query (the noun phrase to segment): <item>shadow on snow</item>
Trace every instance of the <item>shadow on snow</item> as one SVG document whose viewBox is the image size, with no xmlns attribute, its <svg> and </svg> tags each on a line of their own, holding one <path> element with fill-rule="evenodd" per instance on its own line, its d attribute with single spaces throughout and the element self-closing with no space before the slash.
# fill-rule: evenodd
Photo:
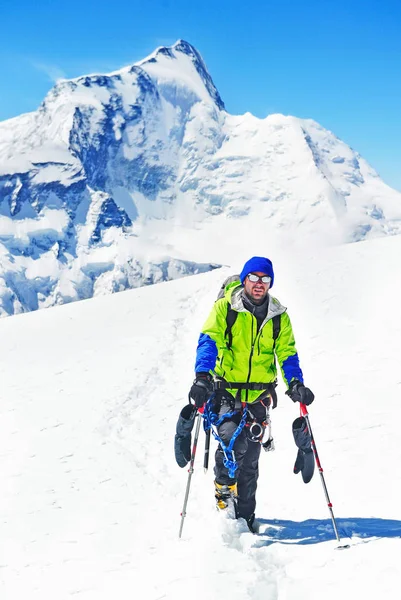
<svg viewBox="0 0 401 600">
<path fill-rule="evenodd" d="M 270 520 L 257 518 L 261 525 L 261 531 L 258 537 L 267 540 L 262 545 L 268 545 L 272 543 L 278 542 L 303 545 L 320 543 L 336 539 L 331 520 L 319 520 L 311 519 L 300 522 L 287 520 Z M 347 519 L 336 519 L 338 529 L 341 539 L 356 537 L 366 541 L 372 538 L 401 538 L 401 521 L 388 519 L 372 518 L 349 518 Z"/>
</svg>

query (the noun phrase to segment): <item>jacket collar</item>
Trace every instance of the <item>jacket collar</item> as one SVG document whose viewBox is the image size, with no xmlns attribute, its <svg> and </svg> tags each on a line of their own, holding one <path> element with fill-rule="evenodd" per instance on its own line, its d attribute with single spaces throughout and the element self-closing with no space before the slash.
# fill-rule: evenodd
<svg viewBox="0 0 401 600">
<path fill-rule="evenodd" d="M 228 290 L 227 289 L 226 299 L 230 302 L 233 309 L 239 312 L 249 312 L 245 306 L 244 307 L 243 296 L 244 290 L 242 285 L 238 285 Z M 275 298 L 268 293 L 268 309 L 265 321 L 266 320 L 269 320 L 275 316 L 284 313 L 287 309 Z"/>
</svg>

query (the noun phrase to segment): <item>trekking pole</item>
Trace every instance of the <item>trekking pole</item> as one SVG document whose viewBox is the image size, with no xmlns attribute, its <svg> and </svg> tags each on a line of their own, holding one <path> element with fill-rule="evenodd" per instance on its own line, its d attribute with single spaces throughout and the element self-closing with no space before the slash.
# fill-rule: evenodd
<svg viewBox="0 0 401 600">
<path fill-rule="evenodd" d="M 206 474 L 208 470 L 209 458 L 210 445 L 211 433 L 211 429 L 209 428 L 206 432 L 205 442 L 204 463 L 204 471 Z"/>
<path fill-rule="evenodd" d="M 194 471 L 194 464 L 197 445 L 202 417 L 198 411 L 196 418 L 197 418 L 197 422 L 195 431 L 194 440 L 191 457 L 189 471 L 184 502 L 183 508 L 181 514 L 181 521 L 179 533 L 179 538 L 181 538 L 184 522 L 186 514 L 186 509 L 189 495 L 191 480 L 192 475 Z"/>
<path fill-rule="evenodd" d="M 315 459 L 319 472 L 324 492 L 331 517 L 333 527 L 337 541 L 340 543 L 341 541 L 333 511 L 333 506 L 330 499 L 324 477 L 322 468 L 317 449 L 312 430 L 310 423 L 309 414 L 306 405 L 301 403 L 300 406 L 301 415 L 305 418 L 311 439 L 311 444 Z M 343 549 L 350 548 L 348 544 L 344 545 L 338 546 L 338 549 Z"/>
</svg>

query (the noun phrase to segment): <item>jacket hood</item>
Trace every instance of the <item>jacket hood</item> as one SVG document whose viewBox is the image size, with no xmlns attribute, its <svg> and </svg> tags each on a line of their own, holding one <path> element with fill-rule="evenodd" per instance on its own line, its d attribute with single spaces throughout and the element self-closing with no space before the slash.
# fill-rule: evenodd
<svg viewBox="0 0 401 600">
<path fill-rule="evenodd" d="M 238 282 L 233 282 L 226 287 L 225 294 L 225 298 L 231 305 L 233 309 L 239 312 L 250 312 L 244 307 L 243 299 L 244 287 Z M 269 302 L 266 320 L 269 320 L 275 316 L 286 312 L 287 308 L 282 305 L 277 299 L 268 293 Z"/>
</svg>

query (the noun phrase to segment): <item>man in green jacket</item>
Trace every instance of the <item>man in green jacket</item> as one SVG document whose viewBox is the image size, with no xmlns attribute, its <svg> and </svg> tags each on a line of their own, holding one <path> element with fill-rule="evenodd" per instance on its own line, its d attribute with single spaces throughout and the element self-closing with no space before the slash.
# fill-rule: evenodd
<svg viewBox="0 0 401 600">
<path fill-rule="evenodd" d="M 217 508 L 225 510 L 232 498 L 237 516 L 245 519 L 251 532 L 255 530 L 254 526 L 259 458 L 270 405 L 274 399 L 277 374 L 276 357 L 291 399 L 307 405 L 313 402 L 314 396 L 311 390 L 304 385 L 290 319 L 284 307 L 268 293 L 274 282 L 273 265 L 269 259 L 262 257 L 254 257 L 246 262 L 240 275 L 240 280 L 226 286 L 224 296 L 216 302 L 203 328 L 198 343 L 195 368 L 196 376 L 189 394 L 200 411 L 211 397 L 212 410 L 217 416 L 217 432 L 221 441 L 216 452 L 215 461 L 215 492 Z"/>
</svg>

